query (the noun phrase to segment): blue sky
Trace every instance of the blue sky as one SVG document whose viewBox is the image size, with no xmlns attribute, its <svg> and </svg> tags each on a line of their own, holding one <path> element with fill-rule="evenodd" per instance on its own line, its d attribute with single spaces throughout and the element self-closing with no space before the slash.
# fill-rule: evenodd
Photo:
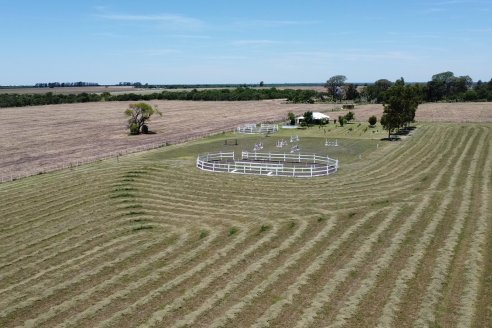
<svg viewBox="0 0 492 328">
<path fill-rule="evenodd" d="M 315 0 L 293 1 L 224 0 L 112 1 L 101 0 L 69 1 L 0 0 L 0 85 L 32 84 L 37 82 L 62 81 L 81 81 L 107 83 L 130 81 L 171 84 L 176 83 L 255 83 L 324 82 L 332 75 L 343 74 L 352 82 L 371 82 L 381 78 L 392 80 L 403 77 L 408 81 L 428 81 L 433 74 L 449 70 L 458 75 L 470 75 L 474 81 L 492 79 L 492 0 L 393 1 L 341 1 Z"/>
</svg>

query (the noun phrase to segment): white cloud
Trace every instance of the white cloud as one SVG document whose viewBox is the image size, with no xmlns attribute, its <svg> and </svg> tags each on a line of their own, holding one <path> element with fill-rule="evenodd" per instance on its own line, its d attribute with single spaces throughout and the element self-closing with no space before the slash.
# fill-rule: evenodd
<svg viewBox="0 0 492 328">
<path fill-rule="evenodd" d="M 261 40 L 237 40 L 232 42 L 233 45 L 240 46 L 251 46 L 270 45 L 278 42 L 275 41 L 263 39 Z"/>
<path fill-rule="evenodd" d="M 119 14 L 98 14 L 97 17 L 108 20 L 119 21 L 125 21 L 148 22 L 157 22 L 190 27 L 199 27 L 203 25 L 203 23 L 201 20 L 181 15 L 171 14 L 145 15 Z"/>
<path fill-rule="evenodd" d="M 164 56 L 170 54 L 182 53 L 181 52 L 181 51 L 176 49 L 170 48 L 164 48 L 160 49 L 143 49 L 134 51 L 134 53 L 145 56 Z"/>
<path fill-rule="evenodd" d="M 238 20 L 233 24 L 250 28 L 252 27 L 259 28 L 279 28 L 291 26 L 302 26 L 315 25 L 321 23 L 320 21 L 314 21 L 288 20 Z"/>
</svg>

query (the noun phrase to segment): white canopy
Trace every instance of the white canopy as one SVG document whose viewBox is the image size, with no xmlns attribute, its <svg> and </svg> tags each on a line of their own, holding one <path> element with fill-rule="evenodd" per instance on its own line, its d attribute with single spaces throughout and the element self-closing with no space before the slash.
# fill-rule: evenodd
<svg viewBox="0 0 492 328">
<path fill-rule="evenodd" d="M 320 112 L 313 112 L 313 119 L 316 120 L 327 120 L 331 118 L 327 115 Z M 296 117 L 296 123 L 299 124 L 299 121 L 304 120 L 304 118 L 303 116 L 300 116 Z"/>
</svg>

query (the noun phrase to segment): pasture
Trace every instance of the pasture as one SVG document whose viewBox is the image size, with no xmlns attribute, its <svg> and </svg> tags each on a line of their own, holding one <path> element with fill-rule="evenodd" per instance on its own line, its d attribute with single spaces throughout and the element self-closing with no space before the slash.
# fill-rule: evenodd
<svg viewBox="0 0 492 328">
<path fill-rule="evenodd" d="M 492 211 L 491 207 L 492 125 L 485 123 L 421 123 L 411 136 L 397 142 L 383 143 L 379 140 L 385 133 L 379 127 L 375 133 L 356 123 L 341 128 L 332 126 L 296 131 L 307 148 L 321 148 L 341 162 L 340 171 L 330 176 L 311 179 L 249 176 L 203 172 L 195 167 L 196 155 L 211 150 L 251 147 L 260 139 L 273 150 L 276 140 L 293 133 L 285 130 L 270 136 L 240 136 L 226 133 L 190 142 L 0 184 L 2 215 L 0 234 L 0 327 L 289 327 L 393 327 L 484 327 L 492 325 Z M 253 120 L 246 113 L 257 107 L 256 117 L 264 121 L 281 117 L 292 108 L 271 106 L 267 114 L 255 103 L 239 117 L 231 118 L 230 127 Z M 168 133 L 180 133 L 177 124 L 156 123 L 156 127 Z M 204 120 L 191 121 L 183 136 L 203 125 Z M 212 128 L 204 133 L 227 127 L 219 115 Z M 323 141 L 337 138 L 341 147 L 324 147 Z M 81 127 L 74 135 L 94 125 L 79 118 Z M 224 145 L 224 139 L 238 138 L 238 146 Z M 116 130 L 115 116 L 121 111 L 119 107 L 109 114 Z M 126 137 L 121 134 L 104 151 Z M 68 127 L 59 129 L 65 137 L 71 133 Z M 160 106 L 165 115 L 171 115 L 165 106 Z M 95 145 L 99 141 L 91 138 L 88 144 Z"/>
</svg>

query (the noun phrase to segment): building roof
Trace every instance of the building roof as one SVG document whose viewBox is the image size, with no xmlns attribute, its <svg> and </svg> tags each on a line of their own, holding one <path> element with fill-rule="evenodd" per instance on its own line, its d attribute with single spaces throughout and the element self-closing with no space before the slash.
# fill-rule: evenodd
<svg viewBox="0 0 492 328">
<path fill-rule="evenodd" d="M 313 112 L 313 119 L 315 120 L 319 120 L 328 119 L 331 118 L 327 115 L 320 112 Z M 297 117 L 298 121 L 299 119 L 301 120 L 305 118 L 302 115 Z"/>
</svg>

